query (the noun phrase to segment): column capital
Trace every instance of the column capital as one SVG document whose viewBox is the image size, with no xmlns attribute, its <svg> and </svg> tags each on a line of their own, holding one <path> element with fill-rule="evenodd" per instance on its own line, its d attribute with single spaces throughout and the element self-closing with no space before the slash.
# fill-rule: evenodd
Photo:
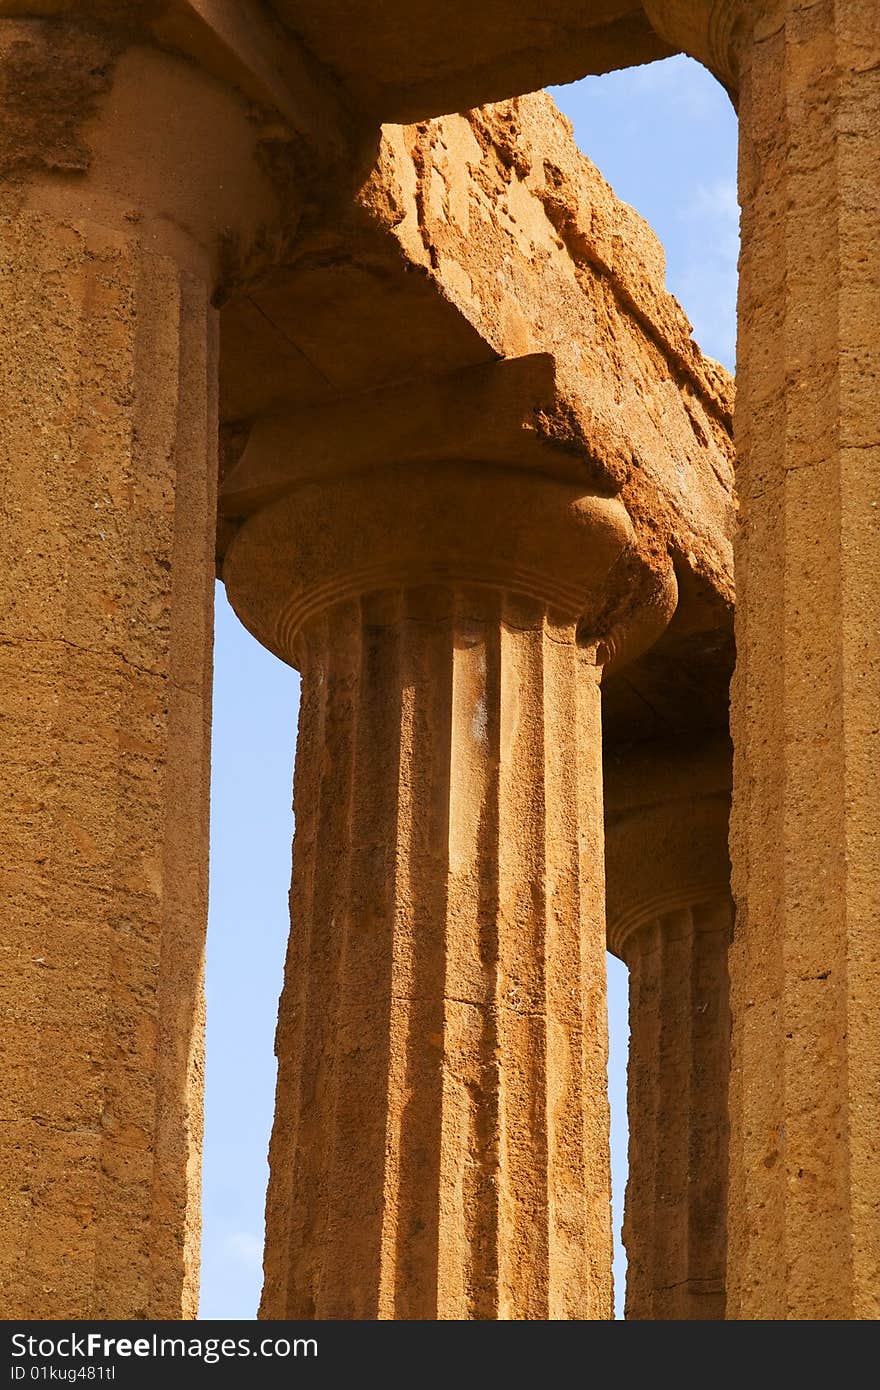
<svg viewBox="0 0 880 1390">
<path fill-rule="evenodd" d="M 655 759 L 649 754 L 632 756 L 627 767 L 606 763 L 606 902 L 608 949 L 626 962 L 635 938 L 643 928 L 670 914 L 730 898 L 729 858 L 727 845 L 730 796 L 729 748 L 712 749 L 708 752 L 674 753 Z"/>
<path fill-rule="evenodd" d="M 453 461 L 389 466 L 300 484 L 247 520 L 231 543 L 223 569 L 233 608 L 256 637 L 286 662 L 299 664 L 298 636 L 312 618 L 339 602 L 390 589 L 453 586 L 503 591 L 535 602 L 536 620 L 545 613 L 561 626 L 577 626 L 581 646 L 594 649 L 596 664 L 627 657 L 637 641 L 640 650 L 663 631 L 675 608 L 675 582 L 670 566 L 658 574 L 637 555 L 633 526 L 621 501 L 588 493 L 583 484 L 495 464 Z M 634 582 L 644 603 L 633 602 Z M 650 616 L 646 632 L 643 606 Z"/>
<path fill-rule="evenodd" d="M 237 88 L 268 121 L 275 121 L 275 137 L 292 132 L 320 149 L 325 166 L 347 153 L 348 119 L 329 83 L 317 80 L 306 54 L 291 33 L 275 24 L 263 8 L 244 0 L 140 0 L 135 4 L 112 5 L 105 0 L 0 0 L 0 19 L 49 20 L 111 36 L 111 45 L 117 52 L 132 43 L 153 41 L 183 54 L 204 71 Z"/>
<path fill-rule="evenodd" d="M 772 8 L 775 0 L 642 0 L 644 10 L 657 34 L 673 47 L 687 53 L 701 62 L 718 78 L 734 98 L 739 82 L 739 65 L 743 41 L 759 14 Z"/>
<path fill-rule="evenodd" d="M 17 207 L 70 224 L 87 222 L 139 242 L 145 251 L 169 254 L 183 267 L 210 281 L 217 297 L 275 255 L 296 230 L 300 202 L 287 151 L 292 148 L 293 132 L 257 102 L 253 93 L 218 61 L 202 62 L 169 32 L 153 33 L 151 6 L 134 21 L 127 9 L 106 24 L 107 10 L 87 6 L 82 10 L 10 5 L 0 7 L 0 183 L 15 191 Z"/>
</svg>

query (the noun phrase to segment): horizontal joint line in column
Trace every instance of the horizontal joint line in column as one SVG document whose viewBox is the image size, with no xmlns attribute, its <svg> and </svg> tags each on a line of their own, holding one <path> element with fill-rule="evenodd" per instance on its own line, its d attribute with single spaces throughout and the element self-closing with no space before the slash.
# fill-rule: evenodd
<svg viewBox="0 0 880 1390">
<path fill-rule="evenodd" d="M 444 995 L 440 996 L 425 995 L 393 994 L 389 996 L 392 1002 L 415 1003 L 456 1003 L 486 1011 L 491 1014 L 500 1013 L 510 1013 L 523 1017 L 546 1019 L 546 1011 L 519 1009 L 513 1005 L 504 1001 L 483 1001 L 455 996 Z"/>
</svg>

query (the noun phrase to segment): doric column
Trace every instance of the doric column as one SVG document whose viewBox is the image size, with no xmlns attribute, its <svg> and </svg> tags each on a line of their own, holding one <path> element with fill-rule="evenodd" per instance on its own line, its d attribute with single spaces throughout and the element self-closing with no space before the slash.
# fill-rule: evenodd
<svg viewBox="0 0 880 1390">
<path fill-rule="evenodd" d="M 597 651 L 615 582 L 610 574 L 633 538 L 623 506 L 538 474 L 475 464 L 398 467 L 301 486 L 245 523 L 228 552 L 224 575 L 232 604 L 254 635 L 302 671 L 303 689 L 296 772 L 291 944 L 277 1038 L 279 1074 L 268 1205 L 264 1318 L 605 1318 L 611 1315 L 599 678 Z"/>
<path fill-rule="evenodd" d="M 606 756 L 606 851 L 608 947 L 630 970 L 630 1045 L 628 1075 L 629 1166 L 624 1225 L 627 1266 L 626 1318 L 633 1319 L 715 1320 L 725 1316 L 725 1285 L 729 1050 L 728 955 L 733 919 L 727 847 L 730 768 L 730 748 L 680 751 L 660 756 L 639 752 Z"/>
<path fill-rule="evenodd" d="M 3 19 L 0 23 L 0 497 L 0 686 L 0 795 L 3 1063 L 0 1135 L 0 1281 L 3 1315 L 12 1318 L 193 1317 L 197 1307 L 203 1010 L 201 980 L 206 909 L 211 639 L 216 477 L 217 324 L 211 297 L 233 233 L 245 241 L 272 203 L 254 157 L 257 135 L 244 101 L 188 61 L 98 25 Z"/>
<path fill-rule="evenodd" d="M 731 844 L 738 925 L 732 960 L 733 1064 L 729 1284 L 729 1316 L 741 1318 L 849 1319 L 880 1317 L 880 955 L 876 946 L 880 909 L 880 592 L 880 509 L 877 480 L 880 464 L 880 278 L 877 273 L 880 215 L 877 145 L 880 128 L 880 31 L 875 0 L 779 0 L 732 4 L 691 5 L 693 31 L 684 23 L 675 40 L 699 55 L 696 19 L 730 10 L 728 66 L 739 89 L 742 237 L 736 422 L 741 523 L 737 551 L 737 670 L 731 693 L 735 764 Z"/>
</svg>

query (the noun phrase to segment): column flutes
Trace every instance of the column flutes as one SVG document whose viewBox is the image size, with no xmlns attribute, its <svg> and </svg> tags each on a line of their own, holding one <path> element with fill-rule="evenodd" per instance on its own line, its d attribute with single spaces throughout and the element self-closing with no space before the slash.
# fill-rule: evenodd
<svg viewBox="0 0 880 1390">
<path fill-rule="evenodd" d="M 626 1318 L 700 1320 L 725 1317 L 726 1215 L 728 1155 L 728 1079 L 730 1059 L 728 952 L 733 926 L 727 847 L 730 757 L 727 747 L 706 757 L 693 749 L 655 760 L 641 751 L 607 762 L 606 858 L 609 949 L 630 967 L 630 1045 L 628 1069 L 629 1166 L 624 1223 L 627 1269 Z"/>
</svg>

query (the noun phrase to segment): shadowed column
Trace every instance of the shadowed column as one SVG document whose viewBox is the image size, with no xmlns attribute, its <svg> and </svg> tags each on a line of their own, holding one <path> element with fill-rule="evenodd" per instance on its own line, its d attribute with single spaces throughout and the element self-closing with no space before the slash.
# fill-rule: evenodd
<svg viewBox="0 0 880 1390">
<path fill-rule="evenodd" d="M 743 54 L 740 176 L 744 242 L 741 288 L 740 486 L 743 520 L 738 552 L 737 671 L 733 691 L 736 750 L 732 836 L 735 887 L 741 923 L 732 961 L 735 1090 L 732 1097 L 731 1316 L 746 1318 L 850 1319 L 880 1317 L 880 805 L 880 485 L 880 159 L 880 24 L 874 0 L 827 0 L 808 8 L 787 2 L 772 29 Z"/>
<path fill-rule="evenodd" d="M 876 0 L 704 0 L 649 0 L 664 33 L 713 65 L 739 95 L 742 226 L 736 424 L 740 526 L 736 554 L 736 672 L 731 691 L 735 756 L 731 843 L 738 928 L 731 957 L 732 1047 L 729 1317 L 748 1319 L 842 1320 L 880 1317 L 880 949 L 880 722 L 880 505 L 877 482 L 880 465 L 880 160 L 880 36 Z"/>
<path fill-rule="evenodd" d="M 303 704 L 297 757 L 291 945 L 278 1031 L 279 1078 L 268 1203 L 264 1318 L 602 1318 L 611 1316 L 599 679 L 595 638 L 577 641 L 577 620 L 604 608 L 609 573 L 630 539 L 626 514 L 616 502 L 581 495 L 578 487 L 508 470 L 439 464 L 302 487 L 246 524 L 231 547 L 224 572 L 231 600 L 248 627 L 303 673 Z"/>
<path fill-rule="evenodd" d="M 629 1162 L 624 1228 L 627 1263 L 627 1319 L 719 1320 L 725 1316 L 725 1276 L 728 1120 L 727 1105 L 730 1038 L 727 959 L 733 924 L 727 844 L 730 766 L 729 748 L 705 757 L 697 750 L 656 759 L 640 751 L 607 759 L 606 864 L 609 949 L 626 962 L 630 972 L 630 1044 L 628 1074 Z"/>
<path fill-rule="evenodd" d="M 0 876 L 4 1079 L 0 1123 L 0 1282 L 3 1315 L 12 1318 L 181 1318 L 197 1313 L 203 1025 L 202 972 L 207 893 L 211 640 L 216 499 L 217 314 L 211 306 L 221 228 L 235 227 L 240 197 L 251 217 L 266 203 L 246 106 L 191 64 L 96 27 L 1 20 L 2 136 L 0 143 L 0 681 L 4 692 L 0 728 Z"/>
</svg>

